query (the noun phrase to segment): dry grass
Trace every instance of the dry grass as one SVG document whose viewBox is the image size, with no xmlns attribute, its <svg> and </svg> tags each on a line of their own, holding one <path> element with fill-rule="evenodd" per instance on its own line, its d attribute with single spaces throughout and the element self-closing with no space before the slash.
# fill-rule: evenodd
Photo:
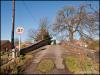
<svg viewBox="0 0 100 75">
<path fill-rule="evenodd" d="M 9 74 L 13 74 L 11 73 L 16 74 L 17 72 L 17 68 L 15 63 L 13 62 L 9 62 L 9 63 L 2 65 L 1 68 L 0 73 L 3 74 L 1 73 Z"/>
<path fill-rule="evenodd" d="M 87 57 L 87 58 L 84 59 L 84 62 L 83 60 L 81 64 L 82 64 L 81 68 L 82 66 L 83 70 L 82 69 L 83 73 L 88 74 L 98 74 L 99 70 L 98 71 L 99 66 L 97 66 L 98 64 L 93 62 L 93 60 L 92 59 Z"/>
<path fill-rule="evenodd" d="M 23 59 L 16 62 L 20 62 L 16 64 L 18 65 L 17 68 L 19 73 L 20 73 L 32 62 L 33 56 L 31 55 L 26 55 L 23 57 L 22 55 L 20 59 Z"/>
<path fill-rule="evenodd" d="M 38 71 L 45 73 L 51 71 L 53 69 L 54 65 L 53 61 L 50 59 L 45 59 L 43 60 L 39 63 L 39 64 L 37 68 Z"/>
<path fill-rule="evenodd" d="M 93 42 L 88 44 L 88 48 L 95 50 L 99 50 L 99 41 L 93 41 Z"/>
<path fill-rule="evenodd" d="M 33 58 L 33 56 L 31 55 L 24 55 L 26 56 L 21 56 L 16 58 L 14 62 L 12 62 L 12 61 L 8 63 L 1 66 L 1 68 L 0 73 L 3 74 L 17 74 L 21 72 L 25 69 L 26 66 L 30 64 Z"/>
<path fill-rule="evenodd" d="M 80 60 L 81 58 L 80 57 L 68 56 L 64 58 L 64 61 L 65 65 L 69 70 L 70 71 L 75 74 L 98 74 L 99 72 L 99 68 L 97 63 L 94 64 L 92 60 L 91 59 L 86 57 L 82 60 Z"/>
<path fill-rule="evenodd" d="M 78 62 L 78 59 L 77 58 L 72 56 L 67 56 L 69 57 L 65 57 L 64 60 L 65 65 L 69 70 L 70 71 L 73 73 L 77 71 L 80 71 L 81 70 L 80 66 Z"/>
</svg>

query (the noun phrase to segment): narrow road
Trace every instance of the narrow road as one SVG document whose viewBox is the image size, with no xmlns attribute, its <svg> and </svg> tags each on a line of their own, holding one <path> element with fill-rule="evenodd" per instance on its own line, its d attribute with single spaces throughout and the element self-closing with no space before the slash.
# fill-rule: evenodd
<svg viewBox="0 0 100 75">
<path fill-rule="evenodd" d="M 44 58 L 53 58 L 57 69 L 64 69 L 63 61 L 62 54 L 66 51 L 59 45 L 51 45 L 53 46 L 49 45 L 45 47 L 48 48 L 38 53 L 37 54 L 34 60 L 33 59 L 33 63 L 38 63 Z"/>
<path fill-rule="evenodd" d="M 36 66 L 42 59 L 49 58 L 53 59 L 54 63 L 55 63 L 56 69 L 60 70 L 64 70 L 65 68 L 64 63 L 63 65 L 63 60 L 62 55 L 65 54 L 65 50 L 66 51 L 62 46 L 58 45 L 48 45 L 44 47 L 45 49 L 46 50 L 42 50 L 36 54 L 34 59 L 33 60 L 32 64 L 30 64 L 30 66 L 23 72 L 26 74 L 30 74 L 34 73 L 33 70 L 33 68 L 34 70 Z"/>
</svg>

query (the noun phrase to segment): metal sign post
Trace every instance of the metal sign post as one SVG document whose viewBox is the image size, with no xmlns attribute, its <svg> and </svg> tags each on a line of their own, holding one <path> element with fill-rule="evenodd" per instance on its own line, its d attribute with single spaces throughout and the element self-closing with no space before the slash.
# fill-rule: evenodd
<svg viewBox="0 0 100 75">
<path fill-rule="evenodd" d="M 20 53 L 21 43 L 21 35 L 19 35 L 19 51 Z"/>
<path fill-rule="evenodd" d="M 20 56 L 21 43 L 21 34 L 23 34 L 24 30 L 24 28 L 22 27 L 17 27 L 16 31 L 17 33 L 18 35 L 19 33 L 19 52 L 18 52 Z"/>
</svg>

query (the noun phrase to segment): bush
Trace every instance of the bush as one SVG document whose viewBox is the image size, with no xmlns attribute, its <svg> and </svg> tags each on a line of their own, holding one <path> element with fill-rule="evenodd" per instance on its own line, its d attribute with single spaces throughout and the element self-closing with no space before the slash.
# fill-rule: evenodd
<svg viewBox="0 0 100 75">
<path fill-rule="evenodd" d="M 88 44 L 88 48 L 93 49 L 94 50 L 99 49 L 99 41 L 93 41 L 92 43 Z"/>
<path fill-rule="evenodd" d="M 45 60 L 42 60 L 39 64 L 37 68 L 38 71 L 45 73 L 52 70 L 54 66 L 54 64 L 52 60 L 48 59 L 43 59 Z"/>
<path fill-rule="evenodd" d="M 14 62 L 12 61 L 8 62 L 8 63 L 1 66 L 1 68 L 0 73 L 3 74 L 17 74 L 22 72 L 25 68 L 32 60 L 33 56 L 31 55 L 24 55 L 26 56 L 21 56 L 16 58 Z"/>
</svg>

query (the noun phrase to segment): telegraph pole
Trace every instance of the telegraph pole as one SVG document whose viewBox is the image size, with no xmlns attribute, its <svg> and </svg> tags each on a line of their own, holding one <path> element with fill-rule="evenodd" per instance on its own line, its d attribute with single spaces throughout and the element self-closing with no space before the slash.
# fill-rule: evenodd
<svg viewBox="0 0 100 75">
<path fill-rule="evenodd" d="M 15 48 L 14 45 L 14 30 L 15 18 L 15 1 L 13 0 L 12 3 L 12 28 L 11 41 L 11 48 L 14 49 Z"/>
<path fill-rule="evenodd" d="M 12 58 L 15 58 L 15 50 L 14 47 L 15 49 L 14 42 L 14 30 L 15 18 L 15 2 L 16 1 L 12 0 L 12 29 L 11 38 L 11 42 L 12 54 Z"/>
</svg>

